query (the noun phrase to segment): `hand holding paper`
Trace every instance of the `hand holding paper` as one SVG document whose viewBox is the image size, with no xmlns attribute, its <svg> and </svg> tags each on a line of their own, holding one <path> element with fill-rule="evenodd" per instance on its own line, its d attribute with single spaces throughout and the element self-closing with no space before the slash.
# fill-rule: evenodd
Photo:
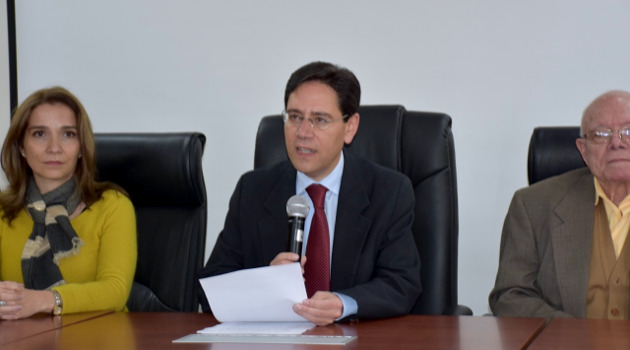
<svg viewBox="0 0 630 350">
<path fill-rule="evenodd" d="M 199 279 L 216 319 L 221 322 L 234 321 L 307 321 L 293 311 L 292 307 L 295 303 L 300 303 L 307 298 L 301 268 L 299 263 L 288 264 L 263 267 L 241 270 L 217 276 Z"/>
</svg>

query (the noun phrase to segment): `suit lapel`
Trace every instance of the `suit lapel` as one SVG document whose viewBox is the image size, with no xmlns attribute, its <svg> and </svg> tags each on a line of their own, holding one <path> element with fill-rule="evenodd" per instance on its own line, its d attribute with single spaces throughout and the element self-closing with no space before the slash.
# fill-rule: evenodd
<svg viewBox="0 0 630 350">
<path fill-rule="evenodd" d="M 277 254 L 283 251 L 287 251 L 288 237 L 286 205 L 289 198 L 295 194 L 296 171 L 287 160 L 287 166 L 280 172 L 278 177 L 264 204 L 264 206 L 269 215 L 258 222 L 258 232 L 263 253 L 263 265 L 268 265 Z"/>
<path fill-rule="evenodd" d="M 558 224 L 552 231 L 552 243 L 559 289 L 563 303 L 563 307 L 566 311 L 579 317 L 584 317 L 585 313 L 588 279 L 594 220 L 594 202 L 595 194 L 592 174 L 588 173 L 580 177 L 575 184 L 563 199 L 555 208 Z"/>
<path fill-rule="evenodd" d="M 358 268 L 359 256 L 363 248 L 371 222 L 371 220 L 362 214 L 364 210 L 370 203 L 369 196 L 367 190 L 368 184 L 372 182 L 372 173 L 365 173 L 360 170 L 360 160 L 345 152 L 344 157 L 345 161 L 339 196 L 333 246 L 331 276 L 331 290 L 338 290 L 353 285 L 354 277 Z"/>
<path fill-rule="evenodd" d="M 340 189 L 333 245 L 333 252 L 331 268 L 331 290 L 341 289 L 348 285 L 352 285 L 358 266 L 359 256 L 363 248 L 371 222 L 371 220 L 362 214 L 370 202 L 367 190 L 373 180 L 373 173 L 363 173 L 360 168 L 360 160 L 348 153 L 344 153 L 344 169 Z M 287 249 L 287 225 L 286 202 L 295 193 L 296 171 L 287 161 L 287 167 L 279 174 L 278 179 L 264 204 L 265 209 L 269 215 L 258 222 L 258 230 L 264 258 L 263 265 L 267 265 L 278 253 Z"/>
</svg>

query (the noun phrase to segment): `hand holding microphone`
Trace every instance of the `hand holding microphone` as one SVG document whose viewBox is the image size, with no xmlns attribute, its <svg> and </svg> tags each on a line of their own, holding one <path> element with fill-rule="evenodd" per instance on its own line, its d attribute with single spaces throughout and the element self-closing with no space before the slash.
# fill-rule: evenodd
<svg viewBox="0 0 630 350">
<path fill-rule="evenodd" d="M 286 207 L 288 218 L 288 237 L 287 250 L 278 254 L 270 263 L 270 265 L 275 265 L 299 262 L 302 264 L 304 257 L 302 257 L 302 253 L 304 230 L 304 225 L 305 219 L 311 209 L 306 198 L 298 195 L 293 195 L 288 201 Z M 299 258 L 295 259 L 292 254 L 297 254 Z"/>
<path fill-rule="evenodd" d="M 308 201 L 304 196 L 295 195 L 290 197 L 287 203 L 286 208 L 288 216 L 288 251 L 299 255 L 298 261 L 302 260 L 301 259 L 304 231 L 304 221 L 310 210 Z"/>
</svg>

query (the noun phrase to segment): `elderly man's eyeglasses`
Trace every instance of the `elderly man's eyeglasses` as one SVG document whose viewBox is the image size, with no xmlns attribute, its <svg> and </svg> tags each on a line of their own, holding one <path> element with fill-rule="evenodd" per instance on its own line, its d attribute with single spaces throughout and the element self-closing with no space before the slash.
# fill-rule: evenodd
<svg viewBox="0 0 630 350">
<path fill-rule="evenodd" d="M 315 114 L 313 118 L 306 118 L 302 115 L 298 113 L 293 112 L 289 112 L 283 111 L 282 114 L 284 122 L 289 125 L 293 127 L 298 127 L 302 124 L 304 120 L 307 120 L 314 129 L 323 130 L 328 128 L 335 122 L 346 119 L 349 115 L 345 115 L 339 118 L 334 119 L 327 114 Z"/>
<path fill-rule="evenodd" d="M 617 136 L 618 134 L 620 140 L 626 142 L 630 142 L 630 126 L 626 126 L 618 130 L 603 129 L 599 129 L 593 130 L 583 135 L 584 138 L 598 144 L 602 144 L 610 142 L 613 136 Z"/>
</svg>

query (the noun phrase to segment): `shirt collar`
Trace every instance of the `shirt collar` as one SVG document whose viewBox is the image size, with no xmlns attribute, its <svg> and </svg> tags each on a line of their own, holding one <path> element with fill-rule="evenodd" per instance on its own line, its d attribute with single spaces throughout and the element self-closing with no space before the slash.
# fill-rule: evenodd
<svg viewBox="0 0 630 350">
<path fill-rule="evenodd" d="M 607 196 L 604 192 L 599 183 L 596 177 L 592 177 L 594 178 L 595 194 L 595 205 L 596 207 L 599 202 L 600 198 L 603 200 L 607 200 L 610 201 Z"/>
<path fill-rule="evenodd" d="M 611 208 L 615 208 L 620 211 L 625 213 L 630 211 L 630 195 L 625 197 L 619 205 L 617 206 L 611 201 L 602 188 L 598 181 L 596 177 L 594 177 L 595 193 L 595 207 L 599 202 L 601 198 L 606 206 Z"/>
<path fill-rule="evenodd" d="M 344 164 L 344 155 L 341 151 L 341 155 L 338 163 L 330 174 L 325 177 L 325 178 L 318 182 L 310 178 L 305 174 L 297 170 L 296 185 L 296 194 L 302 194 L 306 193 L 306 188 L 314 183 L 318 183 L 324 186 L 331 192 L 337 195 L 339 194 L 341 180 L 343 172 Z"/>
</svg>

